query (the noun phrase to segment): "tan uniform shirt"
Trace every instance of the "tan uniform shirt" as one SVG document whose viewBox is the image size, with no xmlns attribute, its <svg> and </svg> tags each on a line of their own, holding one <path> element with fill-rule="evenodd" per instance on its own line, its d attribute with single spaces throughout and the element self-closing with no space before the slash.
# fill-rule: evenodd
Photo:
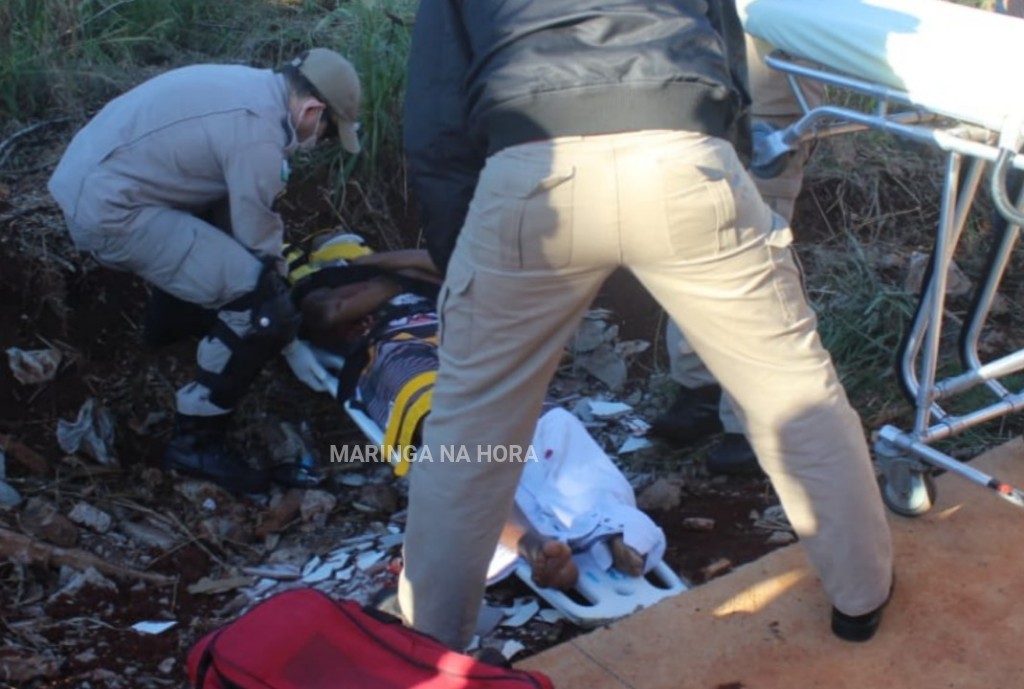
<svg viewBox="0 0 1024 689">
<path fill-rule="evenodd" d="M 231 65 L 198 65 L 173 70 L 149 80 L 110 102 L 75 136 L 49 182 L 49 190 L 68 218 L 85 231 L 103 234 L 129 231 L 140 210 L 154 206 L 199 212 L 218 200 L 229 199 L 232 231 L 237 240 L 257 254 L 280 256 L 284 224 L 271 207 L 287 180 L 287 157 L 296 147 L 296 137 L 289 118 L 284 77 L 271 71 Z"/>
</svg>

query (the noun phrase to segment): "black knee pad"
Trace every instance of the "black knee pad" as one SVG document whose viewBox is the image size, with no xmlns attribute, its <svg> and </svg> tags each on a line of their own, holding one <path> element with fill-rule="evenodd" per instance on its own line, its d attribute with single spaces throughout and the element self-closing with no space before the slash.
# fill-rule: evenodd
<svg viewBox="0 0 1024 689">
<path fill-rule="evenodd" d="M 255 290 L 223 307 L 225 311 L 250 311 L 250 331 L 244 335 L 238 335 L 222 321 L 218 321 L 208 336 L 220 340 L 230 352 L 228 361 L 220 373 L 200 370 L 196 380 L 211 391 L 210 400 L 218 406 L 229 409 L 233 408 L 266 363 L 280 352 L 283 347 L 295 338 L 300 324 L 300 314 L 292 300 L 287 283 L 271 265 L 263 270 Z"/>
</svg>

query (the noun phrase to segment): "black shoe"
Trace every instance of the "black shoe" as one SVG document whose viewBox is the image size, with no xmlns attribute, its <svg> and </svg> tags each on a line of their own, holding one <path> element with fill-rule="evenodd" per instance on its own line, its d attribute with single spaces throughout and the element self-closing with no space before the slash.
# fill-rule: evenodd
<svg viewBox="0 0 1024 689">
<path fill-rule="evenodd" d="M 396 618 L 400 621 L 404 619 L 401 612 L 398 597 L 398 591 L 396 587 L 392 586 L 387 586 L 376 593 L 372 598 L 368 606 L 369 608 L 392 618 Z"/>
<path fill-rule="evenodd" d="M 708 472 L 713 475 L 754 476 L 763 474 L 753 449 L 743 434 L 725 433 L 718 444 L 709 451 L 706 458 L 706 467 Z"/>
<path fill-rule="evenodd" d="M 688 445 L 721 431 L 722 425 L 719 414 L 719 408 L 722 391 L 718 385 L 710 385 L 692 389 L 683 388 L 670 408 L 651 423 L 650 434 L 676 445 L 683 446 Z"/>
<path fill-rule="evenodd" d="M 878 629 L 885 609 L 892 597 L 894 585 L 894 580 L 886 599 L 879 607 L 868 613 L 855 616 L 848 615 L 833 607 L 832 612 L 831 627 L 834 634 L 842 640 L 853 642 L 866 642 L 874 636 Z"/>
<path fill-rule="evenodd" d="M 498 649 L 490 647 L 482 647 L 469 652 L 468 655 L 478 661 L 492 666 L 507 669 L 512 669 L 511 661 L 504 656 Z"/>
<path fill-rule="evenodd" d="M 177 414 L 174 435 L 165 451 L 163 460 L 164 468 L 211 481 L 236 494 L 265 492 L 269 487 L 269 480 L 265 472 L 253 470 L 228 447 L 226 439 L 227 415 L 211 417 L 199 417 Z"/>
</svg>

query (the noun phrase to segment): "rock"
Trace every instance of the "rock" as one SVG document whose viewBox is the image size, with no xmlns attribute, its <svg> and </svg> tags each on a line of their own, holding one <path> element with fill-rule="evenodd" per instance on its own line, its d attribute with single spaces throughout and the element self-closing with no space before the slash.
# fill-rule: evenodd
<svg viewBox="0 0 1024 689">
<path fill-rule="evenodd" d="M 733 565 L 731 561 L 727 558 L 721 558 L 700 569 L 704 580 L 707 581 L 731 569 Z"/>
<path fill-rule="evenodd" d="M 637 497 L 637 507 L 643 511 L 666 511 L 677 507 L 681 501 L 681 495 L 682 481 L 677 479 L 669 479 L 662 477 L 643 490 Z"/>
<path fill-rule="evenodd" d="M 797 540 L 795 535 L 788 531 L 779 530 L 771 532 L 766 542 L 771 545 L 784 545 L 795 542 Z"/>
<path fill-rule="evenodd" d="M 5 434 L 0 434 L 0 450 L 4 451 L 9 459 L 21 465 L 35 475 L 45 475 L 49 473 L 49 462 L 37 452 L 29 447 Z"/>
<path fill-rule="evenodd" d="M 258 538 L 264 538 L 283 529 L 291 522 L 299 516 L 300 510 L 305 498 L 306 490 L 293 488 L 285 492 L 271 505 L 270 509 L 264 512 L 255 533 Z"/>
<path fill-rule="evenodd" d="M 68 515 L 69 520 L 77 524 L 89 528 L 99 533 L 106 533 L 110 529 L 112 522 L 111 516 L 107 513 L 84 501 L 81 501 L 76 504 Z"/>
<path fill-rule="evenodd" d="M 68 518 L 60 514 L 56 506 L 42 498 L 35 497 L 28 499 L 22 515 L 22 527 L 26 532 L 35 537 L 62 547 L 73 547 L 77 541 L 79 536 L 79 530 Z"/>
<path fill-rule="evenodd" d="M 299 508 L 299 511 L 302 521 L 307 522 L 311 521 L 318 515 L 326 515 L 333 511 L 337 505 L 337 499 L 333 494 L 320 490 L 306 490 Z"/>
<path fill-rule="evenodd" d="M 74 573 L 63 587 L 50 597 L 50 603 L 60 597 L 66 597 L 73 598 L 87 588 L 107 591 L 116 594 L 118 590 L 116 584 L 93 568 L 89 567 L 83 571 Z"/>
<path fill-rule="evenodd" d="M 125 522 L 119 525 L 119 529 L 138 545 L 156 548 L 162 550 L 169 550 L 180 542 L 180 539 L 173 534 L 159 527 L 143 522 Z"/>
<path fill-rule="evenodd" d="M 389 515 L 397 510 L 398 504 L 398 498 L 396 492 L 391 486 L 382 484 L 366 485 L 360 491 L 359 498 L 353 503 L 353 507 L 367 513 L 381 513 Z"/>
<path fill-rule="evenodd" d="M 4 481 L 0 479 L 0 508 L 4 508 L 15 507 L 21 503 L 22 497 L 18 491 L 10 485 Z"/>
<path fill-rule="evenodd" d="M 16 648 L 5 647 L 0 650 L 0 677 L 7 683 L 26 683 L 33 679 L 57 677 L 59 671 L 59 661 L 52 657 L 40 655 Z"/>
<path fill-rule="evenodd" d="M 690 531 L 710 531 L 714 529 L 716 523 L 714 519 L 695 517 L 690 517 L 682 520 L 682 527 Z"/>
</svg>

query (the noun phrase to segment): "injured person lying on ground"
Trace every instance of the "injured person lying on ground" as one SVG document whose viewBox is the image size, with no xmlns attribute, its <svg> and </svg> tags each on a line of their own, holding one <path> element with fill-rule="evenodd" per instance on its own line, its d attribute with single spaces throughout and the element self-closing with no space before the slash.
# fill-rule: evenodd
<svg viewBox="0 0 1024 689">
<path fill-rule="evenodd" d="M 429 408 L 430 393 L 438 365 L 438 318 L 435 305 L 441 278 L 425 251 L 412 250 L 372 253 L 357 235 L 335 235 L 307 251 L 296 249 L 286 252 L 294 298 L 302 312 L 302 336 L 338 374 L 338 400 L 348 400 L 383 430 L 383 446 L 405 448 L 417 444 L 419 427 Z M 586 551 L 605 569 L 612 567 L 629 577 L 639 577 L 660 563 L 665 548 L 664 532 L 636 507 L 632 487 L 574 415 L 549 403 L 538 422 L 533 448 L 538 461 L 525 461 L 515 505 L 506 523 L 489 575 L 494 582 L 525 561 L 536 586 L 569 590 L 580 575 L 572 553 Z"/>
</svg>

